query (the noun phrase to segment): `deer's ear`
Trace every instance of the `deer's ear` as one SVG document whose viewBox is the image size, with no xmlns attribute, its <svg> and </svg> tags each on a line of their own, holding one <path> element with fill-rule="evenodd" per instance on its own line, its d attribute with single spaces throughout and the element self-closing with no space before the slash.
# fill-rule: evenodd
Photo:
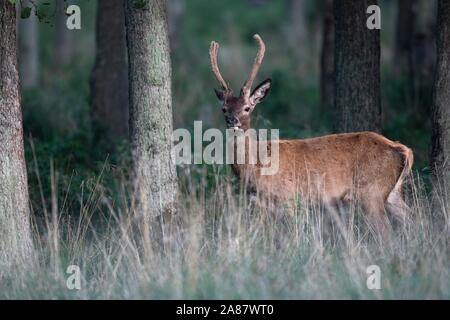
<svg viewBox="0 0 450 320">
<path fill-rule="evenodd" d="M 255 88 L 250 96 L 250 101 L 252 105 L 255 105 L 263 100 L 268 94 L 270 90 L 271 86 L 271 80 L 270 78 L 265 80 Z"/>
<path fill-rule="evenodd" d="M 215 93 L 220 102 L 223 103 L 225 99 L 225 92 L 221 90 L 219 90 L 215 88 L 214 89 Z"/>
</svg>

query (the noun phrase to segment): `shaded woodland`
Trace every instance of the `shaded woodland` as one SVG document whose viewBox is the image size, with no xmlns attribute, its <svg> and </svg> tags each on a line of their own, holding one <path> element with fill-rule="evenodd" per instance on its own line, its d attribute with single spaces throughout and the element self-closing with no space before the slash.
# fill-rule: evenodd
<svg viewBox="0 0 450 320">
<path fill-rule="evenodd" d="M 106 298 L 187 298 L 322 298 L 350 297 L 367 298 L 446 298 L 450 297 L 449 275 L 450 131 L 450 3 L 444 0 L 382 1 L 320 0 L 238 0 L 228 1 L 174 0 L 60 1 L 0 0 L 0 267 L 0 298 L 90 298 L 99 296 Z M 414 168 L 405 193 L 411 208 L 411 221 L 396 230 L 384 249 L 360 230 L 358 210 L 353 211 L 344 228 L 323 232 L 320 209 L 302 203 L 295 219 L 267 214 L 246 215 L 247 196 L 226 165 L 192 165 L 176 167 L 171 160 L 173 129 L 185 128 L 192 132 L 194 120 L 202 120 L 204 128 L 225 128 L 221 108 L 215 96 L 208 52 L 212 39 L 221 43 L 219 58 L 223 75 L 234 89 L 247 77 L 255 52 L 253 34 L 261 34 L 266 44 L 265 59 L 255 83 L 269 77 L 273 80 L 270 94 L 253 116 L 254 128 L 278 128 L 282 139 L 315 137 L 332 133 L 374 131 L 410 147 L 414 153 Z M 363 290 L 350 278 L 359 272 L 375 261 L 384 267 L 388 278 L 399 286 L 380 296 Z M 68 262 L 81 265 L 86 279 L 94 283 L 88 291 L 74 294 L 64 290 L 63 274 Z M 81 8 L 81 30 L 68 30 L 66 9 L 73 3 Z M 366 23 L 370 4 L 381 7 L 381 29 L 368 30 Z M 320 266 L 306 278 L 306 270 L 311 270 L 312 251 Z M 25 293 L 20 288 L 44 287 L 48 284 L 48 293 L 36 289 Z M 20 265 L 25 272 L 12 276 L 12 270 Z M 327 274 L 323 283 L 313 281 Z M 406 281 L 416 281 L 411 290 Z M 337 267 L 337 281 L 331 272 Z M 303 282 L 290 286 L 299 277 Z"/>
</svg>

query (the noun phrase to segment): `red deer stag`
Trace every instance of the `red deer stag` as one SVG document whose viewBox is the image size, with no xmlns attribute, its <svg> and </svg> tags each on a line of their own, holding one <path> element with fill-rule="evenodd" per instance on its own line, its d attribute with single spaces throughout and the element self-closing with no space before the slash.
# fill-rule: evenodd
<svg viewBox="0 0 450 320">
<path fill-rule="evenodd" d="M 315 138 L 292 140 L 277 140 L 270 143 L 278 143 L 279 157 L 279 165 L 277 173 L 272 175 L 261 175 L 261 164 L 249 164 L 247 157 L 242 165 L 235 162 L 232 166 L 234 173 L 252 189 L 267 195 L 280 202 L 288 202 L 298 195 L 324 204 L 327 209 L 337 214 L 339 206 L 353 200 L 358 201 L 377 230 L 385 231 L 387 226 L 386 211 L 403 221 L 409 209 L 403 198 L 402 187 L 405 178 L 409 175 L 413 162 L 413 152 L 404 145 L 390 140 L 374 132 L 358 132 L 352 133 L 334 134 Z M 217 64 L 218 43 L 212 41 L 209 52 L 212 71 L 221 86 L 220 90 L 215 89 L 217 97 L 221 102 L 227 128 L 246 131 L 250 128 L 250 116 L 256 105 L 266 97 L 271 86 L 271 79 L 266 79 L 251 92 L 251 88 L 264 56 L 265 46 L 259 35 L 253 35 L 259 47 L 252 69 L 238 96 L 234 96 L 232 91 L 222 77 Z M 250 148 L 258 141 L 252 140 L 244 148 Z"/>
</svg>

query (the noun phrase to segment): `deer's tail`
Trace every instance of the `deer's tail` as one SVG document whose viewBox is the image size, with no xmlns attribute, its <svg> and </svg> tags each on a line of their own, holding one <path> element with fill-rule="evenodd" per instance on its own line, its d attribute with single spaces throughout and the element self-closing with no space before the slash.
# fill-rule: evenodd
<svg viewBox="0 0 450 320">
<path fill-rule="evenodd" d="M 395 150 L 399 153 L 403 160 L 403 168 L 395 185 L 393 191 L 397 192 L 402 195 L 402 186 L 406 178 L 411 172 L 413 164 L 414 158 L 412 150 L 404 145 L 397 142 L 394 146 Z"/>
</svg>

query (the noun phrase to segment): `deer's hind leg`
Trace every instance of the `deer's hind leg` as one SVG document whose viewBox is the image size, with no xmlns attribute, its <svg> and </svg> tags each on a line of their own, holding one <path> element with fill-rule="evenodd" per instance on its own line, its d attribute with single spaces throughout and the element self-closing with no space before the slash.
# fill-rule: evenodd
<svg viewBox="0 0 450 320">
<path fill-rule="evenodd" d="M 378 190 L 374 190 L 372 187 L 371 190 L 368 190 L 361 195 L 361 202 L 362 208 L 366 214 L 367 220 L 370 227 L 382 240 L 388 239 L 389 235 L 390 228 L 390 224 L 386 214 L 385 207 L 385 198 L 382 193 Z"/>
<path fill-rule="evenodd" d="M 389 195 L 385 204 L 386 211 L 387 211 L 398 220 L 402 222 L 404 222 L 406 219 L 411 210 L 404 200 L 402 194 L 398 191 L 394 189 Z"/>
</svg>

